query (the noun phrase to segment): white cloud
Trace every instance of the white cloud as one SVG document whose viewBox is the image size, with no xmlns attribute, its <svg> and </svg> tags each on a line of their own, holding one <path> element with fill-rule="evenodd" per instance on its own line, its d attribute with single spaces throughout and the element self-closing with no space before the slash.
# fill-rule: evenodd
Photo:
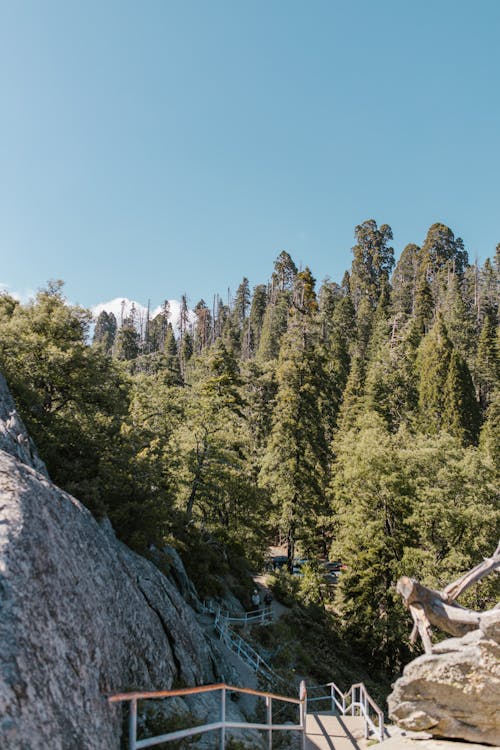
<svg viewBox="0 0 500 750">
<path fill-rule="evenodd" d="M 9 284 L 0 282 L 0 293 L 5 293 L 22 303 L 25 303 L 31 300 L 35 296 L 35 292 L 30 289 L 26 289 L 21 292 L 15 291 L 10 288 Z"/>
</svg>

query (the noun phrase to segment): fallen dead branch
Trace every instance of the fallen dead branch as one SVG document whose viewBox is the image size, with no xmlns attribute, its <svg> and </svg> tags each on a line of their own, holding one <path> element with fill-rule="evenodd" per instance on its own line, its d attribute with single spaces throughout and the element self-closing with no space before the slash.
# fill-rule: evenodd
<svg viewBox="0 0 500 750">
<path fill-rule="evenodd" d="M 434 626 L 455 637 L 460 637 L 469 631 L 477 629 L 481 620 L 488 612 L 479 612 L 462 607 L 454 602 L 461 593 L 490 573 L 500 569 L 500 542 L 493 556 L 484 560 L 479 564 L 440 591 L 431 589 L 408 577 L 401 577 L 397 584 L 397 591 L 402 596 L 405 606 L 410 610 L 414 623 L 410 641 L 414 643 L 419 633 L 426 653 L 432 653 L 431 627 Z"/>
</svg>

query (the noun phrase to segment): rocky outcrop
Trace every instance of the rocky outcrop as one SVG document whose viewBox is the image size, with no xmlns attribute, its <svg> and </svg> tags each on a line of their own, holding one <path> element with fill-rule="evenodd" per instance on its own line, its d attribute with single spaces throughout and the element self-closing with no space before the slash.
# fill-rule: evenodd
<svg viewBox="0 0 500 750">
<path fill-rule="evenodd" d="M 482 616 L 479 628 L 460 638 L 451 638 L 433 646 L 433 652 L 417 658 L 405 667 L 402 677 L 396 681 L 393 692 L 388 699 L 390 717 L 401 727 L 407 730 L 428 732 L 434 736 L 461 739 L 471 742 L 500 746 L 500 608 Z"/>
<path fill-rule="evenodd" d="M 46 466 L 40 458 L 32 441 L 17 411 L 12 397 L 9 391 L 4 377 L 0 373 L 0 451 L 4 451 L 19 459 L 23 463 L 33 468 L 48 478 Z"/>
<path fill-rule="evenodd" d="M 179 591 L 184 599 L 195 609 L 199 609 L 200 603 L 196 589 L 193 583 L 187 574 L 181 559 L 177 551 L 169 545 L 165 545 L 163 549 L 163 554 L 168 559 L 170 568 L 168 577 Z"/>
<path fill-rule="evenodd" d="M 193 685 L 215 681 L 213 652 L 193 612 L 172 581 L 165 577 L 153 563 L 139 556 L 116 539 L 109 523 L 99 524 L 78 501 L 52 484 L 15 409 L 4 380 L 0 377 L 0 747 L 12 750 L 35 750 L 50 747 L 56 750 L 112 750 L 119 747 L 122 724 L 121 707 L 107 703 L 107 694 L 120 691 L 168 688 L 174 683 Z M 196 596 L 177 558 L 174 565 L 190 597 Z"/>
</svg>

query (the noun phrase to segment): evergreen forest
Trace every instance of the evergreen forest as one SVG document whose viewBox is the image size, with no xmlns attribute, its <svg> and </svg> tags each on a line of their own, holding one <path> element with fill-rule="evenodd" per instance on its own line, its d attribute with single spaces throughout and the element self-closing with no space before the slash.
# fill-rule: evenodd
<svg viewBox="0 0 500 750">
<path fill-rule="evenodd" d="M 285 541 L 290 562 L 298 556 L 312 561 L 296 593 L 306 604 L 334 610 L 344 638 L 378 669 L 394 675 L 407 657 L 409 621 L 394 588 L 399 575 L 410 575 L 434 587 L 450 581 L 495 549 L 500 533 L 499 473 L 500 467 L 500 362 L 499 305 L 500 243 L 493 258 L 472 264 L 462 241 L 443 223 L 431 226 L 422 245 L 408 244 L 395 263 L 391 227 L 369 220 L 356 227 L 351 266 L 339 283 L 327 279 L 318 285 L 309 267 L 298 268 L 288 252 L 279 252 L 267 282 L 251 288 L 245 277 L 231 298 L 196 302 L 190 314 L 187 296 L 182 296 L 180 320 L 174 331 L 168 305 L 140 328 L 133 312 L 121 321 L 102 311 L 94 325 L 90 311 L 66 303 L 61 282 L 50 282 L 28 305 L 5 294 L 0 295 L 0 367 L 53 480 L 84 503 L 98 519 L 108 516 L 119 538 L 143 553 L 167 540 L 179 549 L 200 587 L 209 586 L 207 572 L 239 555 L 260 566 L 268 545 Z M 340 560 L 346 567 L 334 592 L 324 593 L 314 560 Z M 485 580 L 468 593 L 470 606 L 487 607 L 494 596 L 493 583 Z"/>
</svg>

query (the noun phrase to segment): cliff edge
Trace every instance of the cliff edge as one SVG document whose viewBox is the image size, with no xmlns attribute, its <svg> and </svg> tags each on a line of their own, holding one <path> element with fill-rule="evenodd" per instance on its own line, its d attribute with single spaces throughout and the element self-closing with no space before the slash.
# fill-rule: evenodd
<svg viewBox="0 0 500 750">
<path fill-rule="evenodd" d="M 191 609 L 174 585 L 154 565 L 119 542 L 108 523 L 99 524 L 79 501 L 53 485 L 17 412 L 3 377 L 0 375 L 0 746 L 14 750 L 36 750 L 48 747 L 61 750 L 119 748 L 122 724 L 121 709 L 108 703 L 107 693 L 136 689 L 168 689 L 174 682 L 192 685 L 215 681 L 211 648 Z"/>
</svg>

